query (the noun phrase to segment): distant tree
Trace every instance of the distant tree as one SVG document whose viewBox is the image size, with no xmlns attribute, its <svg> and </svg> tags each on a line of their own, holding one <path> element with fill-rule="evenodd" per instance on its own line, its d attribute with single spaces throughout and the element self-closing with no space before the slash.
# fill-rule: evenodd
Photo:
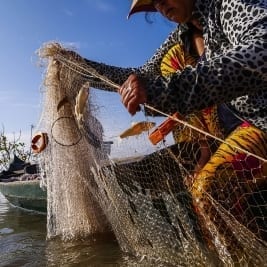
<svg viewBox="0 0 267 267">
<path fill-rule="evenodd" d="M 21 159 L 25 161 L 29 161 L 31 157 L 31 151 L 27 149 L 25 143 L 20 141 L 21 137 L 21 133 L 20 131 L 16 138 L 16 136 L 14 133 L 13 138 L 14 139 L 10 140 L 9 140 L 5 133 L 4 128 L 4 126 L 0 132 L 0 171 L 1 171 L 8 168 L 9 163 L 13 157 L 15 155 L 19 157 Z"/>
</svg>

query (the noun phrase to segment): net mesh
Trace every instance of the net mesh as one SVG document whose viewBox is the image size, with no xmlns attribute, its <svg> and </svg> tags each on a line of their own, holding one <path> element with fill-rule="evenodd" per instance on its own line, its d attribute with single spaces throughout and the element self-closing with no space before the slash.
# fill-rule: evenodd
<svg viewBox="0 0 267 267">
<path fill-rule="evenodd" d="M 97 73 L 88 62 L 74 52 L 54 43 L 49 43 L 40 49 L 40 57 L 47 65 L 44 88 L 43 110 L 38 130 L 48 133 L 49 141 L 45 150 L 38 155 L 42 170 L 43 184 L 47 187 L 48 199 L 48 238 L 60 236 L 65 240 L 80 238 L 99 233 L 113 232 L 122 250 L 138 256 L 177 266 L 263 266 L 266 262 L 267 218 L 266 153 L 266 134 L 248 125 L 244 125 L 240 128 L 238 142 L 234 137 L 224 140 L 199 129 L 182 120 L 173 118 L 186 134 L 190 142 L 169 135 L 156 145 L 151 144 L 148 137 L 152 130 L 142 129 L 137 133 L 131 132 L 127 138 L 118 138 L 126 128 L 134 129 L 133 121 L 154 122 L 158 125 L 166 119 L 165 114 L 158 110 L 158 117 L 152 117 L 143 112 L 133 118 L 128 115 L 120 102 L 120 98 L 115 91 L 119 87 L 116 83 Z M 210 159 L 201 169 L 197 168 L 204 149 L 208 150 Z M 145 109 L 154 109 L 147 105 Z M 99 90 L 92 87 L 105 89 Z"/>
</svg>

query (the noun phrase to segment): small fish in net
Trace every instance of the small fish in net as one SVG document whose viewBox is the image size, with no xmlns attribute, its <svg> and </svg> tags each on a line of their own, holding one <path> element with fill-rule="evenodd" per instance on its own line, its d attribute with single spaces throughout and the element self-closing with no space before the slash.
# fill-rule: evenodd
<svg viewBox="0 0 267 267">
<path fill-rule="evenodd" d="M 142 122 L 134 122 L 131 127 L 127 129 L 118 136 L 123 139 L 123 138 L 127 138 L 127 137 L 139 135 L 143 133 L 144 132 L 148 131 L 154 127 L 155 127 L 156 123 L 152 122 L 144 121 L 140 121 Z"/>
</svg>

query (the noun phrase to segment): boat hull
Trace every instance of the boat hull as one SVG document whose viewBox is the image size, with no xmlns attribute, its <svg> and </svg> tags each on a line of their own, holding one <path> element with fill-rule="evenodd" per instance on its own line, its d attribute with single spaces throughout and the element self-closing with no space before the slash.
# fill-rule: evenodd
<svg viewBox="0 0 267 267">
<path fill-rule="evenodd" d="M 0 191 L 4 196 L 12 205 L 29 210 L 41 212 L 45 212 L 46 214 L 47 208 L 47 192 L 40 188 L 40 180 L 34 180 L 32 181 L 18 181 L 10 182 L 4 183 L 6 182 L 0 182 Z"/>
</svg>

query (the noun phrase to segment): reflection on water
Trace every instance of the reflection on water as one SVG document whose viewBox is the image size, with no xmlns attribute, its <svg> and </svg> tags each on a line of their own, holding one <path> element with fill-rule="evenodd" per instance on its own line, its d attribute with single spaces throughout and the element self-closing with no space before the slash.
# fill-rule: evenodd
<svg viewBox="0 0 267 267">
<path fill-rule="evenodd" d="M 123 259 L 120 251 L 117 245 L 114 241 L 108 240 L 97 241 L 95 240 L 90 240 L 86 241 L 80 241 L 64 243 L 60 241 L 51 241 L 47 243 L 46 250 L 46 254 L 48 266 L 107 266 L 121 266 Z"/>
<path fill-rule="evenodd" d="M 5 198 L 0 193 L 0 262 L 0 266 L 39 266 L 44 266 L 44 258 L 45 248 L 46 216 L 44 215 L 34 213 L 26 212 L 11 206 Z"/>
<path fill-rule="evenodd" d="M 29 212 L 11 206 L 5 198 L 0 194 L 0 267 L 24 267 L 61 266 L 67 267 L 74 266 L 95 266 L 99 267 L 106 266 L 118 266 L 122 267 L 129 266 L 142 266 L 146 267 L 151 266 L 155 266 L 155 263 L 141 262 L 122 253 L 114 239 L 110 237 L 103 238 L 93 238 L 89 240 L 70 242 L 62 242 L 59 240 L 46 241 L 46 215 Z"/>
</svg>

